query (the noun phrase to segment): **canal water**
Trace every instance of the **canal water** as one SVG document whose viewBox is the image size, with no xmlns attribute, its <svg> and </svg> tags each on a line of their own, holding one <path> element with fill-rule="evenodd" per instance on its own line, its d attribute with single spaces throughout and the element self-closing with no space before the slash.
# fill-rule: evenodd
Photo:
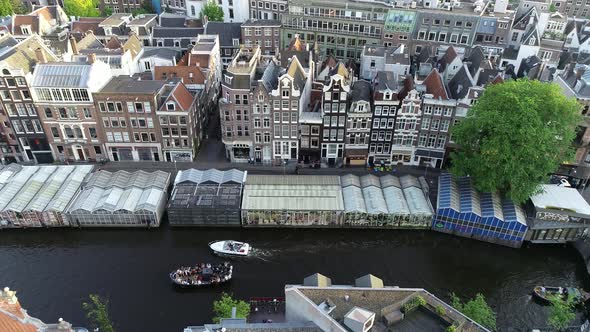
<svg viewBox="0 0 590 332">
<path fill-rule="evenodd" d="M 382 278 L 386 285 L 405 287 L 422 287 L 447 301 L 450 291 L 464 298 L 482 292 L 497 312 L 499 331 L 528 331 L 533 327 L 544 326 L 548 309 L 533 302 L 530 293 L 535 285 L 566 285 L 590 287 L 583 262 L 573 248 L 561 246 L 533 246 L 513 249 L 426 231 L 299 230 L 173 229 L 165 228 L 150 230 L 45 230 L 0 232 L 0 287 L 9 286 L 16 290 L 21 303 L 31 315 L 53 323 L 60 317 L 78 325 L 86 324 L 81 304 L 88 294 L 96 293 L 110 298 L 112 318 L 120 332 L 148 331 L 179 332 L 187 325 L 197 325 L 209 322 L 212 316 L 211 303 L 219 296 L 220 288 L 185 291 L 175 289 L 168 280 L 168 273 L 178 266 L 220 260 L 209 252 L 206 243 L 218 239 L 232 239 L 250 242 L 256 248 L 254 257 L 234 260 L 235 278 L 224 289 L 241 298 L 282 296 L 285 284 L 301 283 L 305 276 L 319 272 L 332 278 L 334 284 L 352 284 L 355 278 L 370 273 Z"/>
</svg>

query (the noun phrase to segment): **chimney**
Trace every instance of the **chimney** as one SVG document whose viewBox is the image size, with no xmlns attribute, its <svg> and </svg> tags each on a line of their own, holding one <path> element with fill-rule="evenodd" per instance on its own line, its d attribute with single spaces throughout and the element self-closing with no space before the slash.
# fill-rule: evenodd
<svg viewBox="0 0 590 332">
<path fill-rule="evenodd" d="M 38 62 L 44 64 L 42 63 L 47 63 L 47 58 L 45 53 L 41 48 L 37 48 L 35 51 L 35 52 L 37 59 Z"/>
<path fill-rule="evenodd" d="M 90 64 L 92 64 L 96 62 L 96 54 L 92 53 L 91 53 L 89 54 L 88 54 L 87 58 L 87 62 Z"/>
<path fill-rule="evenodd" d="M 70 36 L 69 40 L 72 50 L 72 51 L 74 55 L 78 55 L 79 53 L 79 52 L 76 40 L 74 37 L 75 36 Z"/>
</svg>

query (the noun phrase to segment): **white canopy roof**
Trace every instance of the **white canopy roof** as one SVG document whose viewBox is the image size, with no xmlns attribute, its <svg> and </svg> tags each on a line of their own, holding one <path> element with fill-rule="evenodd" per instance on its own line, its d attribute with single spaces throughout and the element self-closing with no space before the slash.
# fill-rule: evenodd
<svg viewBox="0 0 590 332">
<path fill-rule="evenodd" d="M 553 211 L 557 213 L 561 211 L 568 211 L 584 218 L 590 218 L 590 206 L 582 196 L 576 189 L 554 185 L 542 185 L 542 192 L 531 197 L 531 200 L 537 210 Z"/>
</svg>

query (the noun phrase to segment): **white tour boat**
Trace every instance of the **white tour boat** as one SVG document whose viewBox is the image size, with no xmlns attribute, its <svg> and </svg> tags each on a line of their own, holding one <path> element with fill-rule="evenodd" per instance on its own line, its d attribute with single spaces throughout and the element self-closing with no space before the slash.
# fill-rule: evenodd
<svg viewBox="0 0 590 332">
<path fill-rule="evenodd" d="M 209 243 L 209 247 L 217 254 L 229 255 L 242 256 L 247 256 L 251 248 L 249 244 L 247 243 L 230 240 L 225 240 L 221 241 L 216 241 Z"/>
</svg>

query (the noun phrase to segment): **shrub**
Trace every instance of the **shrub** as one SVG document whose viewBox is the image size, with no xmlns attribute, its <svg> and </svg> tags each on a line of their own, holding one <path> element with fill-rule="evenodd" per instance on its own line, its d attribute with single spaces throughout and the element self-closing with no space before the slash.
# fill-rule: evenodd
<svg viewBox="0 0 590 332">
<path fill-rule="evenodd" d="M 402 311 L 407 314 L 421 306 L 424 306 L 426 303 L 425 299 L 419 295 L 417 295 L 404 304 L 402 306 Z"/>
</svg>

